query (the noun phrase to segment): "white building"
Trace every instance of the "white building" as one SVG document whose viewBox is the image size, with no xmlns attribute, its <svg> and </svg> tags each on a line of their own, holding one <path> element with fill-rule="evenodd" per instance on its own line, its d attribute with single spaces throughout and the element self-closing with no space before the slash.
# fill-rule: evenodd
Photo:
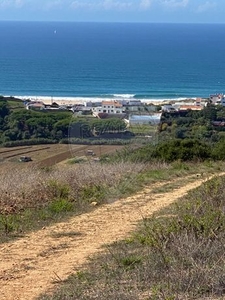
<svg viewBox="0 0 225 300">
<path fill-rule="evenodd" d="M 92 108 L 93 114 L 105 113 L 110 114 L 120 114 L 124 113 L 124 109 L 121 103 L 117 101 L 102 101 L 102 102 L 101 106 L 94 107 Z"/>
</svg>

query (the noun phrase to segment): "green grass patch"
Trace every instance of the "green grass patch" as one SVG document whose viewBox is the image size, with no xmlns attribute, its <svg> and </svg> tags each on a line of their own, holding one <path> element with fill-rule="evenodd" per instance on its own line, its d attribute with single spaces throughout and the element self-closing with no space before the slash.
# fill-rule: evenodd
<svg viewBox="0 0 225 300">
<path fill-rule="evenodd" d="M 80 197 L 84 202 L 89 203 L 96 201 L 99 203 L 97 204 L 103 203 L 105 198 L 106 198 L 108 187 L 104 185 L 98 184 L 96 185 L 84 186 L 83 188 L 80 192 Z"/>
<path fill-rule="evenodd" d="M 64 212 L 69 212 L 73 210 L 73 204 L 66 199 L 60 198 L 61 199 L 57 199 L 50 203 L 49 207 L 47 208 L 53 213 L 54 213 L 58 214 Z"/>
<path fill-rule="evenodd" d="M 56 198 L 58 199 L 65 198 L 65 199 L 69 197 L 70 193 L 70 186 L 67 184 L 58 182 L 57 180 L 51 180 L 48 182 L 48 186 L 49 194 L 50 194 L 52 198 Z"/>
<path fill-rule="evenodd" d="M 71 165 L 81 163 L 83 163 L 87 161 L 87 158 L 84 156 L 80 157 L 75 157 L 68 160 L 67 159 L 67 163 Z"/>
</svg>

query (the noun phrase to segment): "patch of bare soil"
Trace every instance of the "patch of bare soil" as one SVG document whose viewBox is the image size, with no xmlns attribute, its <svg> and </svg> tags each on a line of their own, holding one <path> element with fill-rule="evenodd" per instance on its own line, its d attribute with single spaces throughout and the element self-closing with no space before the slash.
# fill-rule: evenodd
<svg viewBox="0 0 225 300">
<path fill-rule="evenodd" d="M 92 149 L 97 157 L 105 154 L 109 154 L 121 149 L 125 146 L 115 145 L 78 145 L 56 144 L 46 144 L 48 145 L 43 145 L 25 146 L 9 148 L 0 148 L 0 172 L 4 173 L 11 169 L 17 168 L 21 169 L 25 167 L 49 167 L 54 165 L 69 158 L 77 157 L 86 155 L 88 149 Z M 23 163 L 19 162 L 19 156 L 29 156 L 33 160 L 27 163 Z"/>
<path fill-rule="evenodd" d="M 0 298 L 6 300 L 13 300 L 18 299 L 22 300 L 34 299 L 43 292 L 48 291 L 55 287 L 56 283 L 67 278 L 72 273 L 80 269 L 90 256 L 98 252 L 103 251 L 103 245 L 125 238 L 130 232 L 134 230 L 138 221 L 169 205 L 185 195 L 188 191 L 201 185 L 204 179 L 196 177 L 195 181 L 172 191 L 162 194 L 151 193 L 152 190 L 160 185 L 158 184 L 148 187 L 135 195 L 107 205 L 97 208 L 92 212 L 71 218 L 66 222 L 60 223 L 27 235 L 27 236 L 16 241 L 0 245 L 0 276 L 1 294 Z"/>
<path fill-rule="evenodd" d="M 10 148 L 1 148 L 0 151 L 0 172 L 2 173 L 6 172 L 11 169 L 21 169 L 29 167 L 33 167 L 38 163 L 47 158 L 57 155 L 66 151 L 69 151 L 69 147 L 68 145 L 58 144 L 49 144 L 45 145 L 22 146 L 21 146 Z M 24 163 L 25 162 L 19 162 L 20 155 L 21 156 L 27 156 L 31 157 L 32 161 Z M 81 146 L 76 146 L 79 147 Z"/>
<path fill-rule="evenodd" d="M 117 151 L 115 150 L 121 150 L 123 146 L 111 146 L 113 145 L 105 146 L 106 145 L 84 146 L 81 145 L 77 146 L 70 146 L 69 150 L 51 156 L 45 159 L 42 160 L 41 159 L 37 166 L 46 167 L 52 166 L 67 159 L 75 157 L 85 156 L 87 153 L 87 149 L 92 149 L 96 156 L 100 156 L 104 154 L 109 154 L 115 152 Z"/>
</svg>

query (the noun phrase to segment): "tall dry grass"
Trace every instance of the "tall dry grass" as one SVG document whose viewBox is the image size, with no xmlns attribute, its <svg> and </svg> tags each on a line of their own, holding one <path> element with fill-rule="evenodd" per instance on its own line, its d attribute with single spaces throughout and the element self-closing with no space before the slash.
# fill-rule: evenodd
<svg viewBox="0 0 225 300">
<path fill-rule="evenodd" d="M 0 213 L 10 213 L 22 210 L 28 208 L 40 207 L 51 201 L 56 197 L 65 196 L 71 201 L 76 201 L 83 189 L 90 187 L 102 186 L 109 187 L 114 187 L 118 186 L 122 179 L 131 180 L 131 175 L 134 176 L 140 172 L 146 167 L 142 164 L 135 164 L 122 162 L 113 164 L 101 164 L 93 162 L 94 163 L 89 163 L 72 165 L 68 165 L 65 167 L 55 167 L 51 169 L 25 168 L 21 170 L 17 169 L 9 171 L 4 174 L 0 174 L 0 179 L 1 183 L 0 188 Z"/>
<path fill-rule="evenodd" d="M 174 205 L 160 212 L 148 219 L 143 219 L 137 231 L 125 240 L 108 245 L 106 251 L 95 257 L 80 271 L 68 278 L 58 291 L 51 295 L 42 295 L 39 300 L 65 300 L 74 299 L 87 300 L 96 299 L 103 300 L 110 299 L 115 300 L 119 299 L 124 300 L 132 299 L 149 300 L 220 300 L 225 299 L 225 200 L 225 177 L 220 177 L 207 182 L 198 189 L 191 192 Z"/>
</svg>

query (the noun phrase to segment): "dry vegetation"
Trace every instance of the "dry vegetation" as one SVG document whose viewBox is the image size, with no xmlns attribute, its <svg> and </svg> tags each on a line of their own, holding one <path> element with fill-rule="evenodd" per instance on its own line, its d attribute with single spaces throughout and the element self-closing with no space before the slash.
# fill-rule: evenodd
<svg viewBox="0 0 225 300">
<path fill-rule="evenodd" d="M 52 299 L 56 300 L 79 299 L 83 300 L 96 299 L 102 300 L 107 299 L 173 300 L 204 299 L 222 298 L 225 294 L 224 263 L 225 220 L 224 209 L 224 178 L 216 178 L 190 194 L 176 205 L 156 215 L 150 219 L 143 219 L 137 232 L 125 240 L 107 246 L 104 255 L 94 257 L 84 269 L 69 277 L 61 289 L 51 296 L 41 296 L 40 299 Z M 201 177 L 207 178 L 208 173 L 222 171 L 224 165 L 207 162 L 201 164 L 176 162 L 171 164 L 159 163 L 146 164 L 125 162 L 121 161 L 116 163 L 107 162 L 103 163 L 86 160 L 77 164 L 75 160 L 67 164 L 44 168 L 33 167 L 29 164 L 22 169 L 16 168 L 7 172 L 0 172 L 0 241 L 2 242 L 21 235 L 28 231 L 35 230 L 74 215 L 89 211 L 97 205 L 114 201 L 125 195 L 132 193 L 152 182 L 165 181 L 165 183 L 153 189 L 153 194 L 162 194 L 184 185 Z M 76 232 L 68 233 L 73 236 Z"/>
<path fill-rule="evenodd" d="M 5 236 L 9 237 L 10 234 L 21 233 L 27 230 L 32 229 L 37 225 L 43 226 L 53 221 L 58 221 L 65 213 L 78 214 L 91 209 L 91 203 L 99 204 L 106 203 L 114 200 L 123 193 L 126 193 L 126 184 L 132 182 L 132 178 L 144 169 L 145 165 L 128 163 L 104 164 L 89 161 L 81 164 L 66 165 L 66 167 L 58 166 L 51 168 L 43 168 L 45 169 L 27 167 L 22 170 L 17 169 L 9 171 L 0 175 L 1 184 L 0 187 L 0 231 L 2 238 Z M 119 195 L 121 183 L 121 194 Z"/>
<path fill-rule="evenodd" d="M 214 170 L 215 166 L 211 163 L 199 166 L 195 164 L 188 164 L 177 162 L 172 164 L 160 163 L 153 163 L 149 164 L 125 162 L 122 161 L 113 163 L 112 162 L 106 163 L 95 162 L 91 160 L 82 160 L 81 163 L 75 159 L 66 164 L 60 164 L 53 167 L 42 168 L 29 164 L 23 164 L 23 168 L 18 168 L 12 169 L 6 172 L 0 172 L 0 178 L 1 182 L 0 189 L 0 242 L 19 236 L 30 230 L 34 230 L 58 221 L 75 214 L 79 214 L 88 211 L 98 204 L 109 203 L 140 189 L 146 184 L 153 182 L 175 178 L 190 174 L 196 173 L 196 170 L 206 172 Z M 170 186 L 161 189 L 167 190 L 174 187 Z M 187 182 L 192 179 L 185 178 Z"/>
<path fill-rule="evenodd" d="M 22 172 L 18 169 L 8 172 L 1 177 L 1 183 L 0 190 L 1 198 L 0 207 L 2 212 L 10 207 L 15 211 L 31 207 L 36 207 L 41 206 L 55 198 L 65 198 L 71 201 L 76 201 L 81 192 L 83 194 L 88 187 L 96 188 L 101 185 L 110 186 L 117 186 L 121 180 L 122 176 L 125 175 L 138 173 L 145 167 L 142 164 L 136 165 L 129 163 L 125 163 L 106 165 L 100 164 L 93 162 L 83 164 L 69 165 L 65 168 L 58 167 L 42 169 L 25 168 Z"/>
<path fill-rule="evenodd" d="M 91 299 L 134 300 L 138 299 L 145 300 L 163 300 L 224 299 L 225 295 L 225 259 L 224 254 L 225 246 L 225 221 L 224 206 L 225 193 L 224 189 L 225 177 L 217 177 L 189 194 L 175 205 L 166 210 L 162 211 L 150 219 L 143 219 L 137 231 L 124 241 L 107 246 L 105 253 L 92 258 L 88 264 L 80 271 L 68 278 L 61 289 L 51 296 L 43 296 L 38 299 L 44 300 L 49 299 L 60 300 L 76 299 L 85 300 Z"/>
</svg>

